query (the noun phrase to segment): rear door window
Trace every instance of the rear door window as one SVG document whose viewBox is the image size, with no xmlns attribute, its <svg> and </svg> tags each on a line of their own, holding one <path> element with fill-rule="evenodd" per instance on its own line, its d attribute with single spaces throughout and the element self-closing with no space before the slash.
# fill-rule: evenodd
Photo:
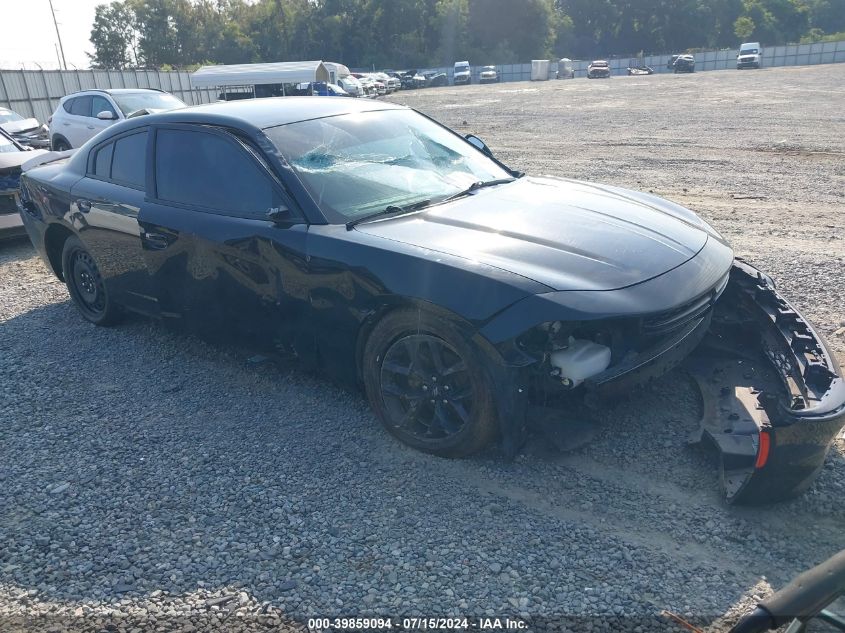
<svg viewBox="0 0 845 633">
<path fill-rule="evenodd" d="M 243 147 L 235 141 L 217 133 L 180 129 L 159 129 L 156 136 L 156 192 L 159 199 L 180 204 L 203 207 L 249 218 L 264 219 L 269 209 L 282 205 L 282 199 L 273 181 L 256 159 Z"/>
<path fill-rule="evenodd" d="M 142 190 L 145 188 L 147 131 L 145 131 L 120 138 L 114 142 L 113 155 L 111 163 L 111 174 L 110 179 L 118 183 Z"/>
<path fill-rule="evenodd" d="M 75 98 L 72 104 L 70 113 L 74 115 L 87 117 L 91 117 L 92 97 L 89 95 Z"/>
</svg>

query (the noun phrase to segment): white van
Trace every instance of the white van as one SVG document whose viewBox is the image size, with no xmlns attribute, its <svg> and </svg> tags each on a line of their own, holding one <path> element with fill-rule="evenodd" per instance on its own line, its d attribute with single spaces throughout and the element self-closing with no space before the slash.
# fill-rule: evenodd
<svg viewBox="0 0 845 633">
<path fill-rule="evenodd" d="M 737 69 L 750 68 L 760 69 L 762 65 L 762 49 L 759 42 L 742 43 L 737 58 Z"/>
</svg>

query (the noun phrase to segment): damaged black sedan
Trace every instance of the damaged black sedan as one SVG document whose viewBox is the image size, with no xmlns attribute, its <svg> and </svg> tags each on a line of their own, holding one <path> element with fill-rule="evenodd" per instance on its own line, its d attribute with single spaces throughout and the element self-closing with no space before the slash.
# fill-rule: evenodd
<svg viewBox="0 0 845 633">
<path fill-rule="evenodd" d="M 77 153 L 26 171 L 22 179 L 21 214 L 34 245 L 68 290 L 83 317 L 98 325 L 114 324 L 126 310 L 147 314 L 204 337 L 233 338 L 270 353 L 287 355 L 364 388 L 372 407 L 389 432 L 413 447 L 442 456 L 467 456 L 498 439 L 506 454 L 518 452 L 534 414 L 552 409 L 563 425 L 574 410 L 582 414 L 611 396 L 623 395 L 681 364 L 702 388 L 702 424 L 696 435 L 718 447 L 728 501 L 763 502 L 794 495 L 811 483 L 845 417 L 845 381 L 823 338 L 778 294 L 770 278 L 735 257 L 722 236 L 690 211 L 653 195 L 559 178 L 526 176 L 503 165 L 477 137 L 463 138 L 417 112 L 391 104 L 336 99 L 288 98 L 243 101 L 190 108 L 121 122 L 89 141 Z"/>
</svg>

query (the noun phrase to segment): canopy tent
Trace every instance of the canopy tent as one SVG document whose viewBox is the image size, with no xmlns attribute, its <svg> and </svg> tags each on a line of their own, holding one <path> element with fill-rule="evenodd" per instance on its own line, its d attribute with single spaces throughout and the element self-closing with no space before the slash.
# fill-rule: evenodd
<svg viewBox="0 0 845 633">
<path fill-rule="evenodd" d="M 331 79 L 329 72 L 322 61 L 299 61 L 274 63 L 202 66 L 190 76 L 191 83 L 194 88 L 200 88 L 220 86 L 250 86 L 266 84 L 295 84 L 313 82 L 327 82 Z"/>
<path fill-rule="evenodd" d="M 329 72 L 331 83 L 338 83 L 339 80 L 350 75 L 351 74 L 347 66 L 334 62 L 323 62 Z"/>
</svg>

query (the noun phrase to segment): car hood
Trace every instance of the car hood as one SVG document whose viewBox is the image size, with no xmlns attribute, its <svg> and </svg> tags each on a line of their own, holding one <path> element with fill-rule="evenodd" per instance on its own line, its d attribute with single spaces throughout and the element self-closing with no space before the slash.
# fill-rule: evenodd
<svg viewBox="0 0 845 633">
<path fill-rule="evenodd" d="M 0 152 L 0 171 L 4 170 L 21 168 L 23 164 L 35 158 L 48 153 L 44 150 L 35 150 L 8 152 Z"/>
<path fill-rule="evenodd" d="M 490 265 L 536 281 L 556 290 L 612 290 L 643 282 L 669 271 L 694 257 L 710 238 L 722 240 L 717 233 L 691 211 L 658 197 L 613 187 L 549 177 L 524 177 L 515 182 L 480 190 L 473 194 L 419 213 L 359 225 L 356 229 L 365 233 Z"/>
<path fill-rule="evenodd" d="M 14 121 L 10 121 L 0 124 L 0 125 L 8 134 L 15 134 L 37 129 L 40 127 L 36 119 L 32 118 L 25 119 Z"/>
</svg>

